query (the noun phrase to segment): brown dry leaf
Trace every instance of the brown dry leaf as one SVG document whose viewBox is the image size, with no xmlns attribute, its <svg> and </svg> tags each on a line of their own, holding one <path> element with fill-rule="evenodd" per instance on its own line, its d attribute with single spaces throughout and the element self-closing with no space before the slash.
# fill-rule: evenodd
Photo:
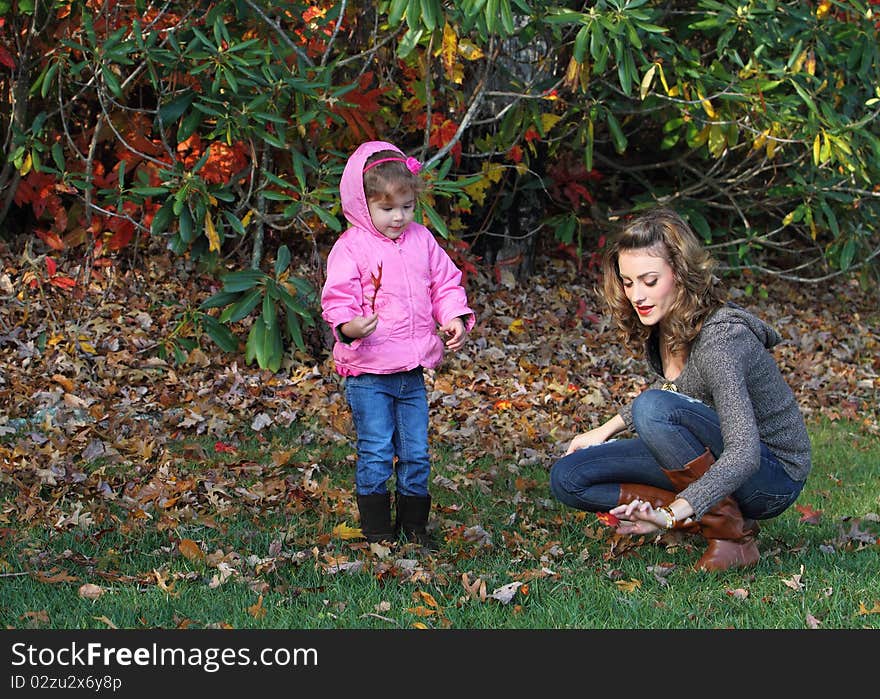
<svg viewBox="0 0 880 699">
<path fill-rule="evenodd" d="M 78 582 L 79 578 L 69 575 L 66 571 L 60 570 L 56 567 L 54 567 L 48 571 L 36 571 L 35 576 L 39 582 L 51 584 L 66 582 Z"/>
<path fill-rule="evenodd" d="M 816 629 L 820 627 L 821 622 L 815 617 L 811 614 L 808 613 L 806 616 L 806 622 L 808 627 L 812 629 Z"/>
<path fill-rule="evenodd" d="M 741 588 L 735 589 L 725 589 L 725 593 L 737 599 L 746 599 L 749 595 L 749 591 L 745 589 Z"/>
<path fill-rule="evenodd" d="M 81 585 L 78 591 L 80 597 L 94 601 L 103 595 L 106 590 L 101 586 L 90 583 Z"/>
<path fill-rule="evenodd" d="M 796 591 L 800 591 L 804 589 L 805 585 L 801 582 L 804 572 L 804 567 L 802 564 L 800 568 L 800 573 L 794 575 L 790 578 L 781 580 L 787 586 Z"/>
<path fill-rule="evenodd" d="M 119 628 L 108 618 L 104 615 L 99 616 L 92 617 L 92 618 L 104 624 L 110 628 L 115 629 Z"/>
<path fill-rule="evenodd" d="M 179 541 L 178 548 L 181 554 L 190 561 L 199 561 L 205 559 L 205 554 L 194 540 L 186 538 Z"/>
<path fill-rule="evenodd" d="M 486 600 L 486 585 L 485 581 L 478 577 L 473 583 L 468 584 L 468 577 L 467 573 L 463 573 L 461 578 L 462 584 L 466 592 L 469 599 L 478 599 L 484 603 Z"/>
<path fill-rule="evenodd" d="M 266 614 L 266 610 L 263 604 L 263 595 L 260 595 L 257 602 L 255 604 L 248 607 L 247 608 L 248 613 L 256 619 L 262 619 Z"/>
<path fill-rule="evenodd" d="M 41 610 L 37 611 L 29 611 L 22 614 L 20 618 L 29 620 L 31 625 L 48 624 L 49 620 L 48 612 L 45 610 Z"/>
<path fill-rule="evenodd" d="M 438 609 L 429 609 L 421 605 L 406 610 L 420 617 L 426 617 L 434 615 L 438 613 Z"/>
</svg>

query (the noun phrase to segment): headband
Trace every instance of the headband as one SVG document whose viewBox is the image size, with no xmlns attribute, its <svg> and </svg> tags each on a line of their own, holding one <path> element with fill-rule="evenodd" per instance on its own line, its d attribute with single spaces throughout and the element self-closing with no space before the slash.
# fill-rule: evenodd
<svg viewBox="0 0 880 699">
<path fill-rule="evenodd" d="M 365 166 L 363 172 L 367 172 L 371 168 L 385 162 L 403 162 L 412 174 L 417 174 L 420 172 L 422 165 L 416 158 L 412 157 L 402 158 L 404 157 L 389 157 L 385 158 L 381 158 Z"/>
</svg>

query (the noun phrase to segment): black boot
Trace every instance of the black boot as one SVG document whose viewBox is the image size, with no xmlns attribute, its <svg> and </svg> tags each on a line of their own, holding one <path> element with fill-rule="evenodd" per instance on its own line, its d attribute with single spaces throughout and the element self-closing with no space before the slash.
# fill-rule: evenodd
<svg viewBox="0 0 880 699">
<path fill-rule="evenodd" d="M 393 541 L 395 533 L 391 523 L 391 497 L 389 492 L 383 494 L 357 495 L 357 503 L 360 516 L 361 531 L 366 540 L 371 543 L 385 541 Z"/>
<path fill-rule="evenodd" d="M 403 535 L 408 541 L 415 542 L 424 548 L 435 552 L 439 547 L 436 542 L 426 529 L 431 507 L 431 496 L 407 496 L 396 493 L 396 515 L 395 530 Z"/>
</svg>

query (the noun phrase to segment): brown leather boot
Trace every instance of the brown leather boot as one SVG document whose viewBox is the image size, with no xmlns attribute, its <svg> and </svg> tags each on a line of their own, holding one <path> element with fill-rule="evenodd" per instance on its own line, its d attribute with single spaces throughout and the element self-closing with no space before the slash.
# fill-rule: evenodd
<svg viewBox="0 0 880 699">
<path fill-rule="evenodd" d="M 649 485 L 632 483 L 621 483 L 618 505 L 627 504 L 637 499 L 649 502 L 654 509 L 666 506 L 676 499 L 676 493 Z M 676 522 L 675 530 L 680 530 L 690 533 L 700 533 L 699 522 Z"/>
<path fill-rule="evenodd" d="M 732 568 L 753 566 L 758 562 L 760 555 L 755 539 L 758 529 L 757 523 L 753 520 L 744 518 L 737 503 L 733 497 L 727 496 L 705 513 L 699 522 L 700 532 L 707 539 L 708 545 L 703 555 L 694 566 L 695 570 L 721 571 Z M 704 453 L 678 470 L 664 470 L 677 491 L 681 491 L 689 484 L 704 475 L 715 461 L 710 451 L 706 449 Z"/>
</svg>

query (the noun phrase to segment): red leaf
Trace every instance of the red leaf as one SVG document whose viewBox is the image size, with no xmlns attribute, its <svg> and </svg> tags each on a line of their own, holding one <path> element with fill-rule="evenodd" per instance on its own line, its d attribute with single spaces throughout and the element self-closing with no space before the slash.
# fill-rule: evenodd
<svg viewBox="0 0 880 699">
<path fill-rule="evenodd" d="M 15 62 L 12 56 L 8 50 L 4 47 L 0 45 L 0 64 L 1 64 L 7 67 L 11 70 L 15 70 Z"/>
<path fill-rule="evenodd" d="M 217 441 L 214 446 L 215 452 L 220 453 L 235 453 L 236 451 L 235 447 L 220 441 Z"/>
<path fill-rule="evenodd" d="M 45 259 L 47 270 L 50 276 L 55 275 L 57 270 L 57 265 L 55 261 L 51 257 L 46 257 Z"/>
<path fill-rule="evenodd" d="M 598 520 L 603 524 L 607 526 L 615 527 L 619 524 L 620 520 L 614 515 L 609 512 L 601 512 L 596 515 Z"/>
<path fill-rule="evenodd" d="M 802 515 L 799 521 L 811 524 L 819 524 L 823 512 L 818 510 L 809 505 L 795 505 L 795 507 Z"/>
</svg>

